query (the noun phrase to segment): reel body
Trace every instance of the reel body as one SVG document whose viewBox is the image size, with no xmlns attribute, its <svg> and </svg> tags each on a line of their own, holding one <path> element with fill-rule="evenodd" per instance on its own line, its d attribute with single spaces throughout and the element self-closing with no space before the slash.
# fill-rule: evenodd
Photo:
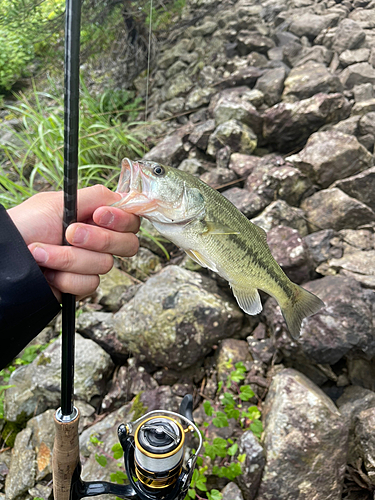
<svg viewBox="0 0 375 500">
<path fill-rule="evenodd" d="M 191 395 L 185 395 L 180 407 L 180 413 L 158 410 L 150 412 L 133 422 L 120 425 L 118 429 L 118 437 L 124 452 L 124 464 L 130 485 L 119 485 L 106 482 L 85 482 L 80 479 L 80 470 L 76 475 L 75 485 L 72 487 L 71 500 L 78 500 L 83 497 L 94 496 L 106 493 L 113 493 L 120 498 L 129 499 L 152 500 L 183 500 L 189 487 L 196 462 L 203 441 L 199 430 L 194 423 L 192 415 L 193 399 Z M 186 434 L 195 431 L 199 439 L 199 444 L 195 453 L 184 462 Z"/>
</svg>

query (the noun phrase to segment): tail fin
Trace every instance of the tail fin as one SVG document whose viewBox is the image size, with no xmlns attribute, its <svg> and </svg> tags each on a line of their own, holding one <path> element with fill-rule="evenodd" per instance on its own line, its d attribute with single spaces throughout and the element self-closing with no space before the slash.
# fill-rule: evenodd
<svg viewBox="0 0 375 500">
<path fill-rule="evenodd" d="M 295 285 L 295 293 L 294 300 L 289 300 L 282 308 L 282 312 L 290 333 L 294 340 L 299 338 L 301 325 L 303 319 L 315 313 L 324 306 L 324 302 L 315 295 L 308 291 L 297 285 Z"/>
</svg>

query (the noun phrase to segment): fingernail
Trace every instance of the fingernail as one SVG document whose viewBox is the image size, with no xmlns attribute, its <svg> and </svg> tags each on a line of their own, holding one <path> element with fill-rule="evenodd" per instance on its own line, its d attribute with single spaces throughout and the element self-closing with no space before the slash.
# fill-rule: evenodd
<svg viewBox="0 0 375 500">
<path fill-rule="evenodd" d="M 44 249 L 40 247 L 35 247 L 32 253 L 35 260 L 38 264 L 43 264 L 47 262 L 48 258 L 48 254 Z"/>
<path fill-rule="evenodd" d="M 51 270 L 46 270 L 44 273 L 45 278 L 49 283 L 53 283 L 55 275 L 55 272 Z"/>
<path fill-rule="evenodd" d="M 72 239 L 72 243 L 75 244 L 84 244 L 89 234 L 87 230 L 82 227 L 78 227 L 75 231 Z"/>
<path fill-rule="evenodd" d="M 105 226 L 109 226 L 114 220 L 114 214 L 110 211 L 105 211 L 100 218 L 99 223 L 100 225 Z"/>
</svg>

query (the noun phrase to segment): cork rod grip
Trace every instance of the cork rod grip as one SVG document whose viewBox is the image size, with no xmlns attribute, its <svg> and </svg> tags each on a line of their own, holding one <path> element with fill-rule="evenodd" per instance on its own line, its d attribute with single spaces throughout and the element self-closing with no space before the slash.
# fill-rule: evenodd
<svg viewBox="0 0 375 500">
<path fill-rule="evenodd" d="M 70 500 L 71 484 L 73 473 L 79 462 L 79 441 L 78 434 L 79 412 L 75 419 L 67 423 L 60 422 L 54 414 L 55 428 L 55 437 L 52 462 L 53 472 L 53 482 L 54 500 Z"/>
</svg>

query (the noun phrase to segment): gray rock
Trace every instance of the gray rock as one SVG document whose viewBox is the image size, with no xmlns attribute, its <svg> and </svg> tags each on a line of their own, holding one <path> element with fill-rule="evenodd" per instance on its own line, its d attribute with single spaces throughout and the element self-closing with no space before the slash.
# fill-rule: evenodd
<svg viewBox="0 0 375 500">
<path fill-rule="evenodd" d="M 333 38 L 333 49 L 340 54 L 346 50 L 357 49 L 362 43 L 365 40 L 366 36 L 365 32 L 358 23 L 351 19 L 343 19 L 339 24 L 335 34 Z"/>
<path fill-rule="evenodd" d="M 299 342 L 300 347 L 306 356 L 318 363 L 333 365 L 345 356 L 350 354 L 370 359 L 375 354 L 375 334 L 372 323 L 372 305 L 367 290 L 363 290 L 358 282 L 352 278 L 340 276 L 327 276 L 318 280 L 308 282 L 304 287 L 319 297 L 325 303 L 325 307 L 316 314 L 305 319 L 302 324 L 301 335 Z M 264 307 L 272 332 L 276 332 L 279 338 L 282 331 L 286 331 L 281 313 L 278 306 L 275 310 L 275 301 L 269 299 Z"/>
<path fill-rule="evenodd" d="M 374 437 L 375 425 L 375 408 L 373 407 L 361 411 L 358 415 L 355 429 L 355 433 L 358 438 L 363 458 L 364 458 L 364 466 L 368 476 L 372 484 L 375 485 L 375 441 Z"/>
<path fill-rule="evenodd" d="M 228 184 L 237 179 L 236 175 L 231 169 L 219 167 L 211 171 L 205 173 L 200 176 L 201 180 L 212 187 L 217 188 L 224 185 Z"/>
<path fill-rule="evenodd" d="M 251 358 L 247 342 L 243 340 L 231 339 L 224 339 L 221 343 L 215 354 L 215 361 L 217 372 L 217 377 L 219 381 L 221 380 L 226 381 L 229 375 L 233 371 L 235 364 L 239 362 L 250 364 Z"/>
<path fill-rule="evenodd" d="M 282 67 L 267 70 L 257 81 L 255 88 L 261 91 L 264 96 L 264 100 L 267 105 L 272 106 L 280 101 L 284 86 L 284 81 L 286 77 L 286 70 Z"/>
<path fill-rule="evenodd" d="M 340 80 L 342 84 L 345 89 L 351 89 L 355 86 L 369 82 L 373 84 L 375 83 L 375 70 L 369 63 L 365 62 L 353 64 L 347 67 L 341 72 L 340 76 Z"/>
<path fill-rule="evenodd" d="M 6 479 L 5 485 L 6 499 L 13 500 L 26 493 L 29 489 L 33 487 L 35 483 L 36 470 L 35 451 L 34 451 L 31 443 L 32 431 L 31 429 L 25 429 L 17 435 L 12 453 L 12 457 L 9 472 Z"/>
<path fill-rule="evenodd" d="M 346 462 L 347 430 L 344 420 L 331 400 L 305 376 L 293 369 L 284 369 L 273 378 L 266 401 L 264 413 L 265 424 L 264 443 L 267 460 L 258 494 L 257 500 L 320 498 L 335 500 L 340 500 Z"/>
<path fill-rule="evenodd" d="M 214 344 L 223 338 L 231 337 L 241 329 L 243 316 L 232 299 L 227 298 L 217 289 L 214 281 L 175 266 L 168 266 L 162 272 L 148 280 L 138 291 L 132 300 L 115 314 L 114 318 L 117 338 L 123 345 L 123 353 L 131 351 L 136 358 L 156 366 L 164 366 L 174 369 L 182 369 L 191 366 L 208 353 Z"/>
<path fill-rule="evenodd" d="M 350 196 L 357 199 L 368 206 L 375 211 L 375 201 L 374 197 L 375 187 L 375 167 L 373 167 L 363 171 L 359 174 L 337 181 L 333 185 L 333 187 L 337 187 Z"/>
<path fill-rule="evenodd" d="M 166 137 L 161 141 L 147 153 L 143 157 L 143 159 L 153 161 L 159 162 L 166 165 L 170 165 L 176 167 L 183 159 L 187 157 L 187 152 L 184 147 L 184 136 L 191 134 L 191 127 L 185 128 L 185 127 L 175 133 Z"/>
<path fill-rule="evenodd" d="M 264 70 L 260 68 L 254 66 L 250 66 L 233 71 L 230 76 L 223 79 L 218 86 L 220 88 L 225 88 L 245 85 L 250 87 L 254 86 L 257 80 L 264 72 Z"/>
<path fill-rule="evenodd" d="M 330 129 L 338 131 L 348 135 L 352 135 L 358 137 L 359 133 L 359 122 L 361 118 L 360 116 L 350 116 L 350 117 L 344 120 L 340 121 L 331 127 L 331 126 L 326 127 L 326 129 Z"/>
<path fill-rule="evenodd" d="M 203 174 L 206 170 L 202 163 L 202 162 L 197 159 L 193 158 L 189 159 L 186 159 L 182 161 L 178 168 L 178 169 L 196 176 Z"/>
<path fill-rule="evenodd" d="M 317 132 L 311 136 L 303 150 L 299 153 L 289 158 L 293 165 L 310 178 L 312 182 L 316 183 L 325 188 L 329 186 L 335 181 L 349 176 L 367 169 L 373 165 L 373 156 L 358 141 L 355 137 L 344 134 L 335 130 L 323 132 Z"/>
<path fill-rule="evenodd" d="M 160 120 L 164 119 L 169 118 L 179 113 L 184 109 L 185 103 L 185 99 L 182 97 L 176 97 L 172 99 L 161 104 L 161 105 L 157 113 L 157 118 L 162 119 Z"/>
<path fill-rule="evenodd" d="M 101 405 L 103 411 L 106 412 L 116 410 L 131 400 L 138 394 L 143 391 L 157 388 L 158 386 L 157 382 L 148 374 L 142 366 L 139 366 L 135 363 L 133 358 L 128 359 L 128 366 L 121 366 L 114 374 L 113 378 Z"/>
<path fill-rule="evenodd" d="M 263 105 L 264 100 L 264 96 L 262 92 L 260 90 L 256 89 L 252 89 L 243 94 L 242 99 L 248 102 L 254 106 L 254 107 L 258 108 Z"/>
<path fill-rule="evenodd" d="M 370 250 L 366 251 L 359 251 L 347 254 L 338 259 L 332 259 L 328 261 L 327 265 L 332 274 L 339 273 L 345 276 L 349 276 L 357 280 L 363 285 L 371 288 L 375 288 L 375 267 L 374 269 L 375 250 Z"/>
<path fill-rule="evenodd" d="M 173 64 L 166 70 L 165 75 L 167 78 L 168 79 L 181 72 L 187 69 L 188 65 L 183 62 L 184 61 L 178 60 Z"/>
<path fill-rule="evenodd" d="M 127 275 L 114 266 L 107 274 L 100 276 L 100 284 L 96 291 L 96 295 L 95 300 L 105 307 L 108 311 L 117 311 L 121 306 L 121 296 L 128 288 L 134 284 L 134 282 Z"/>
<path fill-rule="evenodd" d="M 139 402 L 143 405 L 145 413 L 156 410 L 164 410 L 178 412 L 179 407 L 182 400 L 182 397 L 176 397 L 176 395 L 172 393 L 172 390 L 170 386 L 161 386 L 156 388 L 147 390 L 142 392 L 139 397 Z"/>
<path fill-rule="evenodd" d="M 341 65 L 345 67 L 353 64 L 365 62 L 369 60 L 370 53 L 370 49 L 366 48 L 360 48 L 362 49 L 350 50 L 345 50 L 340 54 L 339 58 Z"/>
<path fill-rule="evenodd" d="M 54 442 L 55 431 L 54 422 L 55 409 L 51 409 L 29 420 L 27 424 L 27 428 L 32 430 L 31 445 L 35 452 L 36 470 L 36 481 L 40 481 L 52 473 L 52 453 Z"/>
<path fill-rule="evenodd" d="M 309 40 L 313 40 L 323 29 L 327 29 L 329 27 L 337 20 L 337 16 L 333 14 L 324 16 L 316 15 L 309 13 L 304 14 L 295 16 L 289 28 L 290 31 L 299 37 L 306 36 Z"/>
<path fill-rule="evenodd" d="M 243 497 L 241 491 L 235 483 L 231 482 L 230 482 L 223 488 L 221 492 L 222 496 L 222 500 L 243 500 Z"/>
<path fill-rule="evenodd" d="M 375 220 L 375 213 L 366 205 L 353 198 L 350 197 L 338 188 L 333 188 L 322 190 L 307 198 L 302 202 L 301 207 L 306 213 L 310 230 L 312 232 L 321 229 L 327 229 L 331 228 L 335 230 L 346 229 L 355 229 L 362 225 L 366 224 Z"/>
<path fill-rule="evenodd" d="M 292 69 L 285 81 L 284 86 L 283 99 L 287 100 L 306 99 L 320 92 L 329 93 L 338 92 L 342 92 L 342 85 L 339 79 L 336 75 L 331 74 L 325 65 L 311 61 L 310 61 L 305 64 Z"/>
<path fill-rule="evenodd" d="M 290 207 L 284 200 L 278 200 L 273 202 L 257 217 L 251 220 L 253 223 L 263 228 L 267 232 L 271 230 L 274 227 L 281 225 L 293 228 L 297 230 L 301 236 L 305 236 L 308 232 L 307 224 L 305 220 L 305 215 L 304 211 L 298 208 Z"/>
<path fill-rule="evenodd" d="M 236 478 L 237 482 L 243 493 L 245 500 L 254 500 L 261 480 L 263 471 L 265 464 L 265 454 L 263 448 L 257 439 L 249 429 L 243 433 L 239 440 L 239 453 L 246 453 L 245 463 L 242 466 L 242 474 Z"/>
<path fill-rule="evenodd" d="M 61 339 L 60 337 L 37 357 L 31 364 L 22 366 L 12 373 L 10 384 L 15 386 L 7 390 L 5 398 L 5 412 L 7 420 L 15 422 L 26 415 L 30 416 L 37 415 L 50 408 L 57 408 L 60 402 Z M 88 402 L 96 402 L 103 394 L 107 378 L 110 374 L 114 366 L 109 355 L 92 340 L 84 338 L 77 334 L 75 341 L 75 372 L 74 385 L 76 398 Z"/>
<path fill-rule="evenodd" d="M 332 123 L 343 120 L 349 116 L 351 107 L 347 99 L 341 94 L 329 94 L 319 93 L 310 98 L 292 103 L 280 103 L 265 111 L 263 116 L 264 120 L 263 134 L 267 143 L 275 144 L 279 151 L 288 152 L 305 143 L 307 138 L 325 124 Z"/>
<path fill-rule="evenodd" d="M 270 248 L 272 254 L 275 259 L 289 278 L 296 283 L 302 283 L 308 281 L 312 278 L 314 269 L 313 262 L 309 254 L 307 245 L 302 239 L 296 230 L 289 227 L 282 226 L 278 226 L 271 229 L 267 235 L 267 242 Z"/>
<path fill-rule="evenodd" d="M 166 92 L 166 99 L 168 100 L 185 95 L 192 89 L 193 83 L 190 78 L 186 75 L 179 73 L 172 79 L 168 81 L 168 86 Z"/>
<path fill-rule="evenodd" d="M 259 213 L 262 209 L 266 207 L 268 203 L 267 199 L 255 192 L 249 192 L 248 190 L 239 188 L 238 187 L 234 187 L 222 192 L 223 195 L 245 215 L 249 218 L 254 216 Z"/>
<path fill-rule="evenodd" d="M 140 247 L 136 255 L 132 257 L 122 258 L 120 265 L 122 270 L 139 280 L 145 280 L 151 275 L 157 272 L 161 269 L 161 262 L 160 258 L 148 249 L 143 247 Z"/>
<path fill-rule="evenodd" d="M 239 53 L 243 56 L 253 51 L 258 52 L 262 54 L 266 54 L 268 50 L 275 46 L 274 42 L 269 38 L 259 34 L 259 32 L 255 31 L 241 30 L 237 37 L 237 48 Z"/>
<path fill-rule="evenodd" d="M 212 34 L 217 29 L 218 25 L 214 20 L 210 21 L 211 20 L 207 20 L 201 25 L 193 28 L 191 33 L 192 37 L 201 36 L 206 36 Z"/>
<path fill-rule="evenodd" d="M 304 237 L 304 240 L 309 248 L 309 252 L 316 266 L 332 258 L 340 258 L 342 255 L 342 249 L 336 246 L 332 245 L 331 241 L 336 233 L 331 229 L 327 229 L 315 232 Z"/>
<path fill-rule="evenodd" d="M 212 87 L 207 87 L 203 88 L 193 89 L 186 97 L 185 110 L 192 110 L 208 104 L 209 104 L 211 98 L 215 93 L 215 89 Z"/>
<path fill-rule="evenodd" d="M 218 150 L 225 146 L 229 146 L 233 152 L 236 152 L 244 154 L 251 154 L 255 149 L 257 145 L 257 136 L 251 128 L 244 124 L 232 119 L 218 126 L 212 135 L 210 135 L 206 152 L 211 156 L 215 157 Z"/>
<path fill-rule="evenodd" d="M 172 49 L 165 51 L 159 60 L 158 65 L 160 69 L 166 69 L 168 68 L 177 61 L 182 59 L 186 56 L 189 51 L 193 50 L 194 46 L 194 41 L 187 39 L 181 39 Z"/>
<path fill-rule="evenodd" d="M 48 500 L 52 497 L 53 489 L 52 485 L 47 484 L 47 485 L 40 484 L 36 484 L 34 487 L 29 489 L 28 492 L 31 496 L 33 498 L 40 498 L 43 500 Z"/>
<path fill-rule="evenodd" d="M 297 66 L 305 64 L 309 61 L 313 61 L 329 66 L 332 60 L 333 56 L 333 52 L 322 45 L 315 45 L 311 47 L 305 47 L 298 55 L 295 60 L 294 66 Z"/>
<path fill-rule="evenodd" d="M 229 168 L 233 170 L 240 178 L 246 177 L 253 171 L 255 167 L 259 164 L 260 158 L 255 156 L 246 155 L 238 153 L 233 153 L 230 159 Z"/>
<path fill-rule="evenodd" d="M 358 25 L 362 28 L 366 30 L 372 30 L 375 26 L 375 10 L 372 5 L 367 8 L 357 8 L 353 10 L 355 11 L 350 12 L 349 17 L 352 20 L 356 21 Z"/>
<path fill-rule="evenodd" d="M 237 97 L 230 96 L 222 96 L 219 100 L 213 110 L 216 126 L 220 125 L 231 120 L 235 120 L 249 126 L 257 134 L 261 134 L 263 123 L 263 121 L 256 108 L 249 103 Z"/>
<path fill-rule="evenodd" d="M 189 137 L 189 141 L 200 149 L 204 151 L 206 150 L 208 143 L 209 137 L 215 129 L 215 120 L 212 119 L 196 126 L 192 132 Z"/>
</svg>

